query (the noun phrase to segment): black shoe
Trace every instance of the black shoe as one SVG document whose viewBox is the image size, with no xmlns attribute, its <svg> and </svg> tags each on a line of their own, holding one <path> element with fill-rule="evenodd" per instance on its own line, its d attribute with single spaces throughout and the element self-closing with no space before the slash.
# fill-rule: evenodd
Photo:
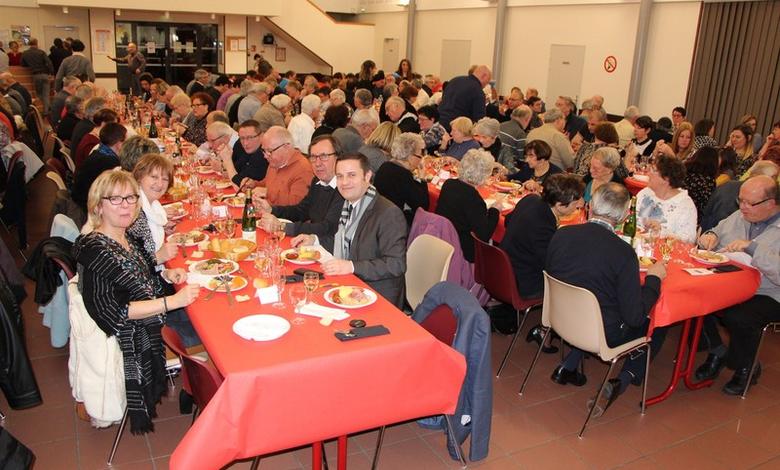
<svg viewBox="0 0 780 470">
<path fill-rule="evenodd" d="M 722 358 L 713 354 L 708 354 L 706 361 L 696 369 L 695 377 L 698 381 L 713 380 L 717 378 L 721 370 L 725 365 L 725 358 Z"/>
<path fill-rule="evenodd" d="M 180 414 L 191 414 L 193 409 L 194 401 L 192 396 L 182 389 L 179 395 L 179 406 Z"/>
<path fill-rule="evenodd" d="M 562 366 L 558 366 L 551 375 L 551 380 L 562 385 L 571 384 L 578 387 L 586 384 L 587 380 L 586 376 L 578 371 L 579 370 L 569 371 Z"/>
<path fill-rule="evenodd" d="M 534 342 L 541 346 L 544 335 L 541 325 L 537 325 L 529 330 L 525 340 L 529 343 Z M 556 353 L 560 350 L 558 347 L 550 345 L 551 346 L 543 346 L 542 349 L 543 352 L 549 354 Z M 549 337 L 554 338 L 557 336 L 553 331 Z"/>
<path fill-rule="evenodd" d="M 592 417 L 596 418 L 602 416 L 607 410 L 622 393 L 621 387 L 621 383 L 619 379 L 610 379 L 604 387 L 604 390 L 600 397 L 593 398 L 590 399 L 587 404 L 589 411 L 591 407 L 593 407 L 595 402 L 595 407 L 593 411 Z"/>
<path fill-rule="evenodd" d="M 723 393 L 737 396 L 742 395 L 747 387 L 747 379 L 751 368 L 747 367 L 736 370 L 731 380 L 724 385 L 722 389 Z M 751 379 L 750 385 L 756 385 L 762 372 L 760 364 L 757 364 L 753 375 Z"/>
</svg>

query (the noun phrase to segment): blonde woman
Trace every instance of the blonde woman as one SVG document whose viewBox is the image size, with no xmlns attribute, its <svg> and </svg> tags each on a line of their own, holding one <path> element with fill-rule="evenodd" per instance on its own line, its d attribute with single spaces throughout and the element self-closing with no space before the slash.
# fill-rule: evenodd
<svg viewBox="0 0 780 470">
<path fill-rule="evenodd" d="M 375 175 L 381 165 L 385 162 L 389 160 L 392 144 L 396 138 L 401 132 L 397 126 L 391 122 L 383 122 L 370 134 L 365 144 L 358 151 L 367 157 L 373 174 Z"/>
<path fill-rule="evenodd" d="M 736 177 L 738 178 L 750 168 L 757 159 L 753 152 L 753 146 L 752 142 L 753 134 L 752 129 L 746 125 L 740 125 L 733 128 L 729 136 L 729 142 L 725 145 L 733 149 L 737 156 L 737 160 Z"/>
<path fill-rule="evenodd" d="M 459 161 L 469 150 L 481 148 L 481 144 L 473 138 L 473 123 L 468 117 L 459 117 L 450 122 L 451 130 L 449 136 L 442 136 L 442 145 L 448 144 L 442 154 L 455 158 Z"/>
<path fill-rule="evenodd" d="M 656 156 L 661 154 L 669 156 L 675 156 L 684 161 L 688 159 L 693 153 L 693 125 L 688 122 L 683 122 L 678 125 L 673 137 L 671 144 L 668 144 L 663 141 L 659 141 L 655 149 Z"/>
<path fill-rule="evenodd" d="M 163 295 L 162 282 L 181 283 L 186 281 L 186 272 L 182 269 L 165 270 L 159 273 L 155 271 L 156 260 L 145 251 L 141 241 L 128 234 L 127 229 L 138 216 L 140 189 L 132 175 L 120 169 L 114 169 L 101 174 L 91 186 L 87 201 L 88 215 L 87 227 L 92 231 L 77 238 L 74 244 L 74 255 L 78 263 L 79 285 L 87 312 L 101 330 L 108 336 L 116 336 L 123 356 L 128 415 L 133 435 L 153 430 L 152 419 L 155 415 L 155 407 L 167 390 L 165 375 L 165 353 L 160 333 L 168 311 L 188 306 L 197 298 L 200 288 L 196 285 L 186 285 L 174 295 Z"/>
</svg>

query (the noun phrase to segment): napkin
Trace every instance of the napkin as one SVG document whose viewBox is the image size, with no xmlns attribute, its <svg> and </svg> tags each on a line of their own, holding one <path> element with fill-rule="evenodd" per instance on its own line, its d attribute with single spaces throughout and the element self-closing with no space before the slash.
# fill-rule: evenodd
<svg viewBox="0 0 780 470">
<path fill-rule="evenodd" d="M 335 320 L 343 320 L 351 316 L 343 309 L 322 306 L 311 302 L 300 307 L 299 308 L 297 313 L 321 318 L 329 317 Z"/>
<path fill-rule="evenodd" d="M 202 287 L 207 287 L 208 283 L 215 276 L 209 276 L 198 273 L 188 272 L 187 277 L 187 284 L 196 284 Z"/>
</svg>

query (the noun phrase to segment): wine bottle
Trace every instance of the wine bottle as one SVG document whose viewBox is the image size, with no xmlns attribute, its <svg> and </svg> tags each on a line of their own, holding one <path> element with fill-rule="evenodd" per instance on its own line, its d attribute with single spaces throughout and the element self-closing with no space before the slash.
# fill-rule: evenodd
<svg viewBox="0 0 780 470">
<path fill-rule="evenodd" d="M 152 139 L 158 138 L 158 130 L 156 125 L 155 120 L 154 114 L 152 114 L 150 120 L 150 125 L 148 135 L 149 138 Z"/>
<path fill-rule="evenodd" d="M 252 203 L 251 189 L 247 189 L 245 203 L 242 218 L 242 238 L 251 241 L 256 241 L 256 211 L 253 202 Z"/>
<path fill-rule="evenodd" d="M 629 215 L 623 226 L 622 232 L 625 238 L 630 239 L 631 244 L 633 247 L 636 234 L 637 225 L 636 206 L 636 197 L 632 197 L 631 202 Z"/>
</svg>

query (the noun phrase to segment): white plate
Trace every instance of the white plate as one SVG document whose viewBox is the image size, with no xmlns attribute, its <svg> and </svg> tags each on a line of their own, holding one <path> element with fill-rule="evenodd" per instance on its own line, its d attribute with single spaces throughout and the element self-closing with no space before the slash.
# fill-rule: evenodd
<svg viewBox="0 0 780 470">
<path fill-rule="evenodd" d="M 214 169 L 213 169 L 209 166 L 200 166 L 197 168 L 197 172 L 200 174 L 210 174 L 215 173 Z"/>
<path fill-rule="evenodd" d="M 243 197 L 233 196 L 234 197 L 223 198 L 223 200 L 229 207 L 238 208 L 243 208 L 245 204 L 245 198 Z"/>
<path fill-rule="evenodd" d="M 168 204 L 162 206 L 166 212 L 169 221 L 174 221 L 179 220 L 183 218 L 190 213 L 186 210 L 181 202 L 176 202 Z M 170 213 L 171 210 L 175 210 L 177 212 L 172 215 Z"/>
<path fill-rule="evenodd" d="M 642 272 L 647 272 L 648 269 L 652 264 L 651 265 L 643 266 L 641 262 L 641 260 L 639 260 L 639 271 Z M 649 258 L 653 260 L 653 264 L 658 261 L 654 258 L 650 257 L 643 257 L 645 258 Z"/>
<path fill-rule="evenodd" d="M 295 249 L 289 249 L 282 251 L 280 255 L 288 262 L 298 265 L 309 265 L 314 264 L 319 260 L 310 260 L 292 259 L 288 259 L 287 256 L 289 253 L 293 253 L 298 251 Z"/>
<path fill-rule="evenodd" d="M 198 233 L 204 236 L 204 238 L 198 241 L 191 241 L 184 243 L 180 243 L 174 240 L 178 236 L 183 235 L 180 233 L 175 233 L 170 235 L 167 239 L 170 242 L 176 243 L 181 246 L 188 246 L 186 247 L 195 246 L 203 241 L 207 241 L 209 238 L 208 234 L 196 230 L 194 231 L 187 232 L 187 234 L 191 234 Z"/>
<path fill-rule="evenodd" d="M 226 189 L 231 187 L 233 182 L 221 180 L 215 183 L 217 184 L 215 185 L 217 189 Z"/>
<path fill-rule="evenodd" d="M 377 294 L 371 290 L 366 288 L 351 286 L 341 286 L 346 287 L 357 288 L 361 289 L 368 299 L 366 303 L 359 305 L 347 305 L 334 302 L 331 298 L 333 293 L 339 290 L 339 287 L 332 288 L 324 293 L 324 300 L 332 305 L 336 306 L 340 308 L 349 309 L 355 309 L 360 308 L 371 305 L 377 301 Z"/>
<path fill-rule="evenodd" d="M 285 319 L 276 315 L 262 314 L 257 314 L 241 318 L 234 323 L 232 328 L 234 333 L 247 340 L 262 341 L 271 341 L 279 338 L 285 334 L 290 330 L 290 323 Z"/>
<path fill-rule="evenodd" d="M 247 279 L 241 276 L 231 276 L 237 284 L 236 286 L 232 286 L 233 282 L 231 280 L 231 287 L 230 289 L 231 293 L 242 289 L 246 287 L 248 283 Z M 213 278 L 206 284 L 205 288 L 211 291 L 214 291 L 222 293 L 226 292 L 224 285 L 215 279 Z"/>
<path fill-rule="evenodd" d="M 729 258 L 721 253 L 710 252 L 705 250 L 697 250 L 696 252 L 697 254 L 691 254 L 691 258 L 703 264 L 708 265 L 720 265 L 729 262 Z M 698 253 L 707 253 L 711 255 L 715 255 L 720 259 L 716 260 L 709 259 L 699 256 L 698 257 Z"/>
<path fill-rule="evenodd" d="M 239 269 L 239 265 L 234 261 L 216 258 L 211 258 L 213 259 L 204 260 L 193 263 L 189 265 L 189 272 L 199 274 L 205 276 L 212 276 L 227 275 L 231 274 L 235 272 Z M 197 270 L 197 267 L 202 264 L 213 260 L 217 260 L 231 265 L 231 270 L 217 274 L 210 274 L 201 272 Z"/>
</svg>

